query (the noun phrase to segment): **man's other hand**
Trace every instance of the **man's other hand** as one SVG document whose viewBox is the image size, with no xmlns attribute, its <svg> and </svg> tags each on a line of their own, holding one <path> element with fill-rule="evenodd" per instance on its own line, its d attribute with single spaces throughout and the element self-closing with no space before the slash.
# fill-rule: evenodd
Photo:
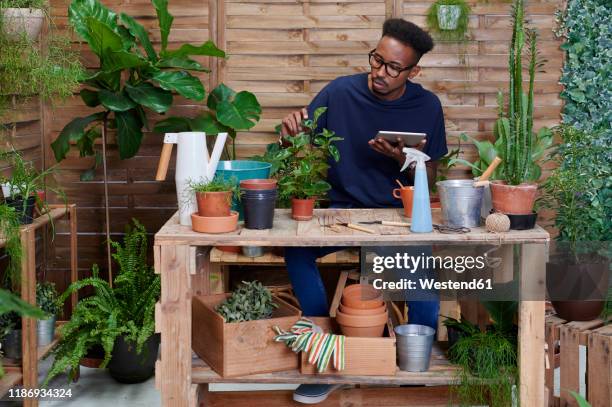
<svg viewBox="0 0 612 407">
<path fill-rule="evenodd" d="M 308 119 L 308 113 L 306 108 L 302 108 L 301 110 L 293 112 L 288 115 L 282 120 L 281 133 L 281 137 L 288 136 L 286 135 L 294 136 L 303 130 L 302 124 L 302 120 Z"/>
<path fill-rule="evenodd" d="M 368 142 L 371 148 L 380 153 L 391 158 L 392 158 L 398 162 L 401 167 L 405 161 L 405 155 L 402 148 L 406 147 L 401 138 L 397 139 L 396 143 L 393 144 L 382 138 L 375 138 Z M 411 147 L 422 151 L 426 142 L 425 138 L 417 145 Z"/>
</svg>

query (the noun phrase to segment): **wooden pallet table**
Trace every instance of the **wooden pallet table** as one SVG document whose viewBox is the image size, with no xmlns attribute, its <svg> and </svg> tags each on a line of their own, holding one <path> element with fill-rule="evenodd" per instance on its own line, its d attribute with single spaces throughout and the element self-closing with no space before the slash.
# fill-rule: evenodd
<svg viewBox="0 0 612 407">
<path fill-rule="evenodd" d="M 71 240 L 71 269 L 70 280 L 74 283 L 78 278 L 77 271 L 77 227 L 76 204 L 68 205 L 50 205 L 50 211 L 36 218 L 31 224 L 22 226 L 20 231 L 23 250 L 21 269 L 21 298 L 30 303 L 36 305 L 36 231 L 52 222 L 64 217 L 69 216 Z M 20 363 L 4 359 L 3 364 L 7 374 L 0 381 L 0 399 L 11 389 L 17 385 L 22 384 L 25 389 L 38 389 L 38 362 L 47 355 L 59 339 L 57 335 L 51 344 L 39 347 L 37 343 L 36 320 L 23 317 L 22 322 L 22 359 Z M 23 403 L 24 407 L 38 407 L 38 399 L 24 399 Z M 74 309 L 77 299 L 76 293 L 71 296 L 71 304 Z M 5 243 L 4 239 L 0 237 L 0 249 Z M 56 327 L 60 325 L 66 321 L 58 321 Z"/>
<path fill-rule="evenodd" d="M 381 209 L 315 210 L 313 221 L 297 222 L 291 219 L 289 210 L 276 209 L 273 228 L 268 230 L 250 230 L 241 228 L 231 233 L 215 235 L 196 233 L 189 227 L 179 225 L 177 213 L 155 235 L 154 251 L 155 271 L 161 275 L 162 285 L 161 301 L 156 308 L 156 328 L 161 334 L 161 356 L 156 368 L 156 381 L 164 406 L 196 406 L 205 392 L 205 384 L 222 382 L 271 383 L 309 383 L 327 381 L 340 383 L 392 385 L 401 384 L 420 384 L 444 386 L 452 383 L 456 377 L 452 366 L 443 364 L 423 373 L 398 372 L 396 376 L 383 377 L 315 376 L 302 375 L 297 372 L 282 372 L 227 379 L 221 378 L 200 360 L 193 358 L 191 346 L 191 299 L 194 294 L 207 294 L 211 292 L 211 247 L 221 245 L 254 246 L 344 246 L 349 247 L 395 245 L 457 245 L 507 244 L 520 245 L 520 288 L 522 292 L 529 291 L 544 292 L 545 270 L 549 234 L 540 227 L 526 231 L 513 231 L 503 234 L 490 234 L 483 228 L 474 228 L 467 234 L 443 234 L 436 232 L 413 235 L 407 228 L 388 226 L 370 225 L 377 233 L 371 234 L 345 228 L 339 232 L 323 228 L 316 219 L 327 214 L 339 215 L 353 223 L 371 220 L 406 221 L 399 209 Z M 545 402 L 544 381 L 544 327 L 545 305 L 543 300 L 521 302 L 519 308 L 519 335 L 520 399 L 523 406 L 543 406 Z"/>
<path fill-rule="evenodd" d="M 580 346 L 586 346 L 586 398 L 593 407 L 608 407 L 612 405 L 612 357 L 610 353 L 612 349 L 612 325 L 607 325 L 600 319 L 589 321 L 574 321 L 568 322 L 553 315 L 548 315 L 546 321 L 547 365 L 545 382 L 548 393 L 548 407 L 578 406 L 577 402 L 569 392 L 573 391 L 579 394 L 580 382 L 579 372 Z M 554 372 L 556 367 L 560 368 L 560 397 L 554 396 L 555 380 Z"/>
</svg>

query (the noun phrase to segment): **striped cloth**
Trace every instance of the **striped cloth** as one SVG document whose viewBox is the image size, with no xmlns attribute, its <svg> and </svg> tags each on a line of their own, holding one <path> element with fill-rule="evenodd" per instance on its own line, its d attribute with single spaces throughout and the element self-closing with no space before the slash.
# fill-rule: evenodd
<svg viewBox="0 0 612 407">
<path fill-rule="evenodd" d="M 316 367 L 319 373 L 324 372 L 332 359 L 334 368 L 339 371 L 344 370 L 345 366 L 345 336 L 326 333 L 316 332 L 321 330 L 309 318 L 301 318 L 297 323 L 290 328 L 290 331 L 285 331 L 276 326 L 273 328 L 277 334 L 273 340 L 277 342 L 283 342 L 295 352 L 304 352 L 308 353 L 308 362 Z"/>
</svg>

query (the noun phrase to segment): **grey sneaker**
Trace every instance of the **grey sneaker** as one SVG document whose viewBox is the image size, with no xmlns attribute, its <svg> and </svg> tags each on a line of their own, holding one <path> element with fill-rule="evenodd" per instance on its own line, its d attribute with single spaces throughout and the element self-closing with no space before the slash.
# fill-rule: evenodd
<svg viewBox="0 0 612 407">
<path fill-rule="evenodd" d="M 332 385 L 324 384 L 302 384 L 294 391 L 293 396 L 293 400 L 300 403 L 307 404 L 316 404 L 326 400 L 329 395 L 335 390 L 343 386 L 339 384 Z"/>
</svg>

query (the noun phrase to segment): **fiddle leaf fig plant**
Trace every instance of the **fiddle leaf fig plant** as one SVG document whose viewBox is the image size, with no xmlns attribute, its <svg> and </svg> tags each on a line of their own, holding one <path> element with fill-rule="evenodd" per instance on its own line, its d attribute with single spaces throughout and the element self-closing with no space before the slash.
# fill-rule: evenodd
<svg viewBox="0 0 612 407">
<path fill-rule="evenodd" d="M 216 310 L 224 319 L 226 323 L 249 321 L 270 318 L 274 309 L 279 307 L 274 301 L 270 290 L 257 281 L 248 282 L 244 281 L 232 292 L 231 296 L 218 306 Z"/>
<path fill-rule="evenodd" d="M 255 126 L 261 117 L 261 107 L 255 96 L 247 91 L 236 92 L 221 82 L 208 96 L 207 103 L 208 110 L 194 118 L 176 117 L 170 117 L 157 123 L 154 130 L 159 133 L 174 132 L 197 131 L 209 134 L 217 134 L 226 131 L 233 141 L 232 146 L 231 159 L 236 159 L 235 140 L 238 130 L 248 130 Z"/>
<path fill-rule="evenodd" d="M 58 161 L 64 160 L 70 148 L 70 144 L 75 142 L 81 156 L 97 156 L 95 149 L 95 139 L 100 137 L 100 126 L 116 129 L 116 140 L 121 160 L 132 157 L 138 152 L 143 136 L 143 127 L 147 126 L 147 112 L 166 113 L 173 103 L 173 92 L 193 101 L 202 101 L 205 97 L 205 89 L 200 79 L 191 72 L 207 72 L 206 68 L 190 57 L 197 56 L 226 57 L 210 40 L 198 46 L 185 44 L 176 49 L 168 49 L 168 38 L 174 17 L 168 13 L 168 0 L 151 0 L 156 12 L 161 34 L 161 50 L 156 52 L 145 28 L 132 17 L 124 13 L 117 14 L 96 0 L 73 0 L 68 11 L 69 21 L 81 38 L 85 40 L 99 61 L 100 68 L 84 76 L 80 81 L 85 86 L 79 94 L 86 105 L 101 110 L 88 116 L 76 118 L 67 124 L 51 146 Z M 94 174 L 90 172 L 85 175 L 90 179 Z"/>
</svg>

